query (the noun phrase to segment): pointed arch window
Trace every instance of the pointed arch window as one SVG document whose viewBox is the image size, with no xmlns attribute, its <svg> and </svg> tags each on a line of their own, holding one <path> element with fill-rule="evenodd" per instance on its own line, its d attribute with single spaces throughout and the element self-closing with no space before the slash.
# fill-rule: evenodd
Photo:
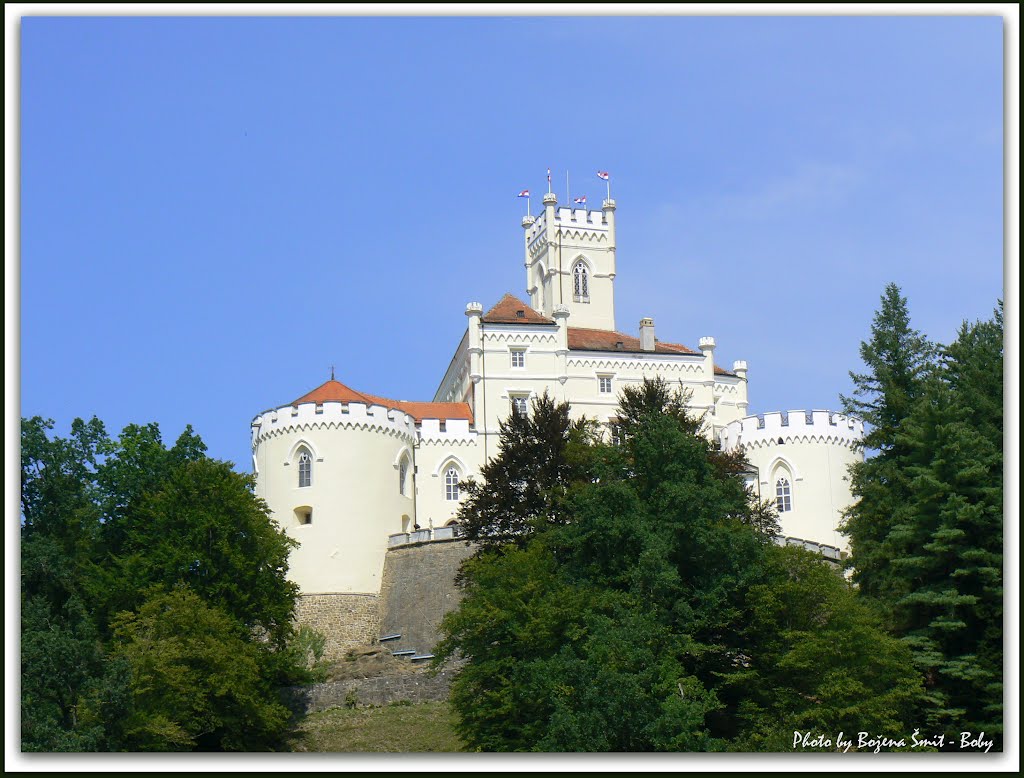
<svg viewBox="0 0 1024 778">
<path fill-rule="evenodd" d="M 459 501 L 459 472 L 455 466 L 450 466 L 447 470 L 445 476 L 446 501 Z"/>
<path fill-rule="evenodd" d="M 399 493 L 404 496 L 407 495 L 406 487 L 408 472 L 409 461 L 407 457 L 403 457 L 399 465 Z"/>
<path fill-rule="evenodd" d="M 572 271 L 573 277 L 573 294 L 575 302 L 589 303 L 589 273 L 586 265 L 581 259 L 575 263 Z"/>
<path fill-rule="evenodd" d="M 788 478 L 782 477 L 777 480 L 776 487 L 776 498 L 777 508 L 780 514 L 792 510 L 792 503 L 791 486 Z"/>
<path fill-rule="evenodd" d="M 307 487 L 311 486 L 312 465 L 312 458 L 308 450 L 302 449 L 299 454 L 298 461 L 298 487 Z"/>
</svg>

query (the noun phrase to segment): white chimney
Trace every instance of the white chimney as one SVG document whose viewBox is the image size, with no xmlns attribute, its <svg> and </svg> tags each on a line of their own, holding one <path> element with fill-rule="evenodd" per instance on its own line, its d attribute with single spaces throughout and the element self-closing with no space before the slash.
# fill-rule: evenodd
<svg viewBox="0 0 1024 778">
<path fill-rule="evenodd" d="M 647 317 L 640 319 L 640 344 L 643 351 L 651 352 L 655 351 L 655 346 L 656 342 L 655 337 L 654 323 L 652 318 Z"/>
</svg>

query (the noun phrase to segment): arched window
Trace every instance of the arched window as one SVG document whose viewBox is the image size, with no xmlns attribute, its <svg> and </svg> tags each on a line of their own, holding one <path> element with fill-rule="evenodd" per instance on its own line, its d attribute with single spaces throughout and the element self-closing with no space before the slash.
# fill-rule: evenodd
<svg viewBox="0 0 1024 778">
<path fill-rule="evenodd" d="M 407 458 L 403 457 L 399 465 L 399 493 L 406 496 L 406 481 L 408 473 L 408 465 L 409 463 Z"/>
<path fill-rule="evenodd" d="M 451 501 L 459 501 L 459 473 L 455 466 L 450 466 L 447 470 L 445 476 L 446 500 Z"/>
<path fill-rule="evenodd" d="M 791 488 L 789 480 L 783 477 L 777 480 L 776 489 L 776 500 L 779 513 L 790 511 L 792 510 Z"/>
<path fill-rule="evenodd" d="M 311 485 L 312 462 L 312 458 L 308 450 L 301 449 L 298 459 L 298 475 L 299 473 L 298 484 L 299 487 L 307 487 Z"/>
<path fill-rule="evenodd" d="M 576 262 L 573 268 L 573 287 L 574 301 L 588 303 L 589 301 L 589 279 L 587 267 L 584 262 L 581 260 Z"/>
</svg>

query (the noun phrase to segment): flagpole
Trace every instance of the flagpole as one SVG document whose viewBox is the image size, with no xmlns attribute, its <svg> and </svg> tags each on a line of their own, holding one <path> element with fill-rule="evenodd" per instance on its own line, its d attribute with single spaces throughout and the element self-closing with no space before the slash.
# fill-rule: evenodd
<svg viewBox="0 0 1024 778">
<path fill-rule="evenodd" d="M 606 182 L 607 186 L 607 199 L 611 200 L 610 191 L 610 174 L 609 177 Z"/>
<path fill-rule="evenodd" d="M 528 217 L 532 217 L 532 211 L 530 203 L 530 197 L 531 196 L 527 195 L 527 215 Z"/>
<path fill-rule="evenodd" d="M 571 209 L 572 205 L 572 201 L 570 188 L 569 177 L 569 172 L 567 169 L 566 174 L 566 188 L 567 194 L 566 203 Z"/>
<path fill-rule="evenodd" d="M 548 192 L 550 195 L 551 191 L 551 169 L 547 167 L 547 180 Z"/>
</svg>

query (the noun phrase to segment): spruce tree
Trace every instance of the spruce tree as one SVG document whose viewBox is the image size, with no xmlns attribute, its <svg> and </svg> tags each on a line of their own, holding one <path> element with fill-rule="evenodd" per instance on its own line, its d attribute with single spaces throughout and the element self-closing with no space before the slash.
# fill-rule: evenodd
<svg viewBox="0 0 1024 778">
<path fill-rule="evenodd" d="M 904 519 L 909 497 L 909 484 L 905 469 L 909 452 L 907 445 L 898 439 L 899 428 L 923 394 L 925 378 L 932 368 L 934 348 L 922 334 L 911 328 L 907 302 L 895 283 L 886 287 L 872 324 L 870 340 L 861 343 L 860 355 L 867 369 L 864 373 L 850 373 L 855 389 L 852 396 L 841 396 L 844 412 L 863 419 L 867 426 L 863 446 L 874 454 L 851 469 L 851 488 L 858 500 L 847 510 L 843 530 L 850 538 L 855 580 L 865 595 L 891 600 L 906 593 L 900 580 L 891 575 L 889 561 L 896 553 L 888 547 L 890 528 Z"/>
<path fill-rule="evenodd" d="M 898 435 L 898 443 L 908 450 L 909 501 L 903 518 L 890 532 L 903 552 L 891 560 L 892 570 L 903 582 L 903 595 L 894 602 L 894 627 L 912 649 L 929 693 L 928 715 L 933 724 L 1000 736 L 1002 728 L 1002 489 L 1002 318 L 999 310 L 992 321 L 963 326 L 955 343 L 942 351 L 942 370 L 932 380 Z"/>
</svg>

